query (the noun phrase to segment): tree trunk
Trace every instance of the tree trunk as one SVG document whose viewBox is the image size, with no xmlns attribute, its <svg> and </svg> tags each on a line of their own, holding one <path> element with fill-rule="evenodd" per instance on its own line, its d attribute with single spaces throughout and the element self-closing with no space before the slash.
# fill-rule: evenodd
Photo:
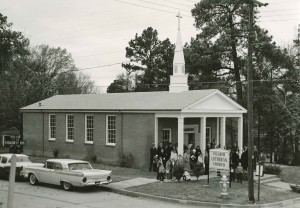
<svg viewBox="0 0 300 208">
<path fill-rule="evenodd" d="M 230 29 L 230 36 L 231 42 L 232 54 L 234 69 L 234 75 L 236 83 L 237 101 L 240 104 L 242 104 L 242 85 L 240 75 L 240 66 L 238 62 L 237 50 L 236 45 L 235 39 L 236 37 L 234 33 L 234 26 L 232 18 L 232 16 L 229 17 Z"/>
</svg>

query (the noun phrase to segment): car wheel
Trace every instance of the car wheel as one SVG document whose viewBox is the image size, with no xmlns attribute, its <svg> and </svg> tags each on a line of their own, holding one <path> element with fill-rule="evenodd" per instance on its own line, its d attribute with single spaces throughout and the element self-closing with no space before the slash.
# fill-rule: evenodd
<svg viewBox="0 0 300 208">
<path fill-rule="evenodd" d="M 39 182 L 38 181 L 35 175 L 33 174 L 31 174 L 29 178 L 29 181 L 31 185 L 35 185 Z"/>
<path fill-rule="evenodd" d="M 71 190 L 72 186 L 69 182 L 63 181 L 65 182 L 62 182 L 63 189 L 67 191 Z"/>
</svg>

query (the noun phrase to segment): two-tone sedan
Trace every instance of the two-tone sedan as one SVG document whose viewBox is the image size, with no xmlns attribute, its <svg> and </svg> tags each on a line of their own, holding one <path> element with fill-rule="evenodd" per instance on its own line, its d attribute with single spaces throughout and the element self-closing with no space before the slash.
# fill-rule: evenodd
<svg viewBox="0 0 300 208">
<path fill-rule="evenodd" d="M 110 183 L 112 181 L 111 176 L 111 171 L 105 170 L 93 169 L 89 162 L 84 161 L 80 160 L 66 159 L 48 159 L 43 166 L 27 167 L 23 169 L 22 173 L 25 178 L 29 178 L 30 185 L 35 185 L 39 182 L 44 183 L 58 185 L 62 186 L 66 190 L 71 190 L 72 186 L 76 187 L 97 186 Z"/>
<path fill-rule="evenodd" d="M 9 177 L 11 165 L 11 159 L 13 154 L 9 153 L 5 154 L 0 154 L 0 177 L 2 177 L 8 179 Z M 33 164 L 30 160 L 27 155 L 21 154 L 15 154 L 16 156 L 16 177 L 20 177 L 21 175 L 21 170 L 25 167 L 29 166 Z"/>
</svg>

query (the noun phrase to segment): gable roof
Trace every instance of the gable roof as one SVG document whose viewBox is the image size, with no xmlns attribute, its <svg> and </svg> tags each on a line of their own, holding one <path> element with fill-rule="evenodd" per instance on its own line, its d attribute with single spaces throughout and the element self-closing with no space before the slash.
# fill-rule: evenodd
<svg viewBox="0 0 300 208">
<path fill-rule="evenodd" d="M 113 111 L 117 110 L 138 111 L 142 111 L 181 110 L 216 92 L 221 93 L 219 90 L 213 89 L 209 89 L 207 90 L 195 90 L 177 93 L 171 93 L 167 91 L 151 92 L 142 92 L 120 93 L 96 94 L 84 94 L 62 95 L 57 95 L 41 101 L 22 108 L 20 110 L 24 112 L 32 110 L 94 110 Z"/>
</svg>

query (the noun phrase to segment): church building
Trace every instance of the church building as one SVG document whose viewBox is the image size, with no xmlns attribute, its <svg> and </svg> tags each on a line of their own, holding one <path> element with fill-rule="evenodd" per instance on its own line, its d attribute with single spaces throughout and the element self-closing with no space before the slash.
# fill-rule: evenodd
<svg viewBox="0 0 300 208">
<path fill-rule="evenodd" d="M 169 91 L 155 92 L 140 92 L 99 94 L 57 95 L 22 108 L 23 118 L 23 137 L 26 142 L 24 149 L 25 153 L 53 157 L 53 150 L 59 150 L 59 157 L 68 157 L 76 159 L 88 159 L 96 155 L 99 161 L 107 163 L 118 164 L 122 155 L 132 154 L 134 167 L 149 167 L 149 150 L 153 143 L 157 146 L 161 142 L 165 145 L 171 142 L 178 145 L 178 154 L 183 155 L 184 145 L 200 146 L 203 153 L 207 144 L 213 140 L 223 148 L 226 144 L 226 118 L 235 118 L 237 127 L 236 140 L 241 153 L 243 145 L 243 115 L 247 110 L 217 89 L 199 90 L 188 91 L 188 77 L 185 73 L 185 62 L 179 25 L 173 64 L 173 74 L 170 78 Z"/>
</svg>

